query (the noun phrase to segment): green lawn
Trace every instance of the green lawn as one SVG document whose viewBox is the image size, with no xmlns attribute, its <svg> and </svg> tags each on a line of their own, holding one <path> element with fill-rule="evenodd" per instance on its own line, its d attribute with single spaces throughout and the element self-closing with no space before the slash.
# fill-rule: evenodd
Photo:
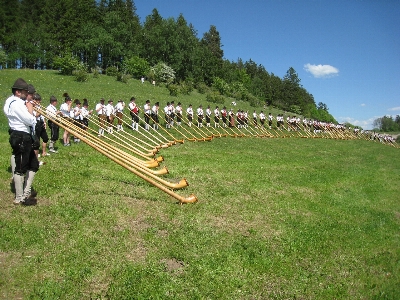
<svg viewBox="0 0 400 300">
<path fill-rule="evenodd" d="M 400 168 L 399 149 L 367 140 L 283 138 L 215 138 L 210 142 L 186 142 L 159 150 L 170 173 L 162 177 L 172 181 L 186 178 L 190 186 L 176 193 L 185 196 L 194 193 L 200 201 L 194 204 L 180 205 L 172 198 L 83 143 L 59 148 L 59 153 L 42 159 L 48 162 L 39 171 L 35 180 L 35 188 L 38 192 L 38 205 L 34 207 L 12 206 L 13 195 L 10 189 L 9 149 L 6 116 L 0 115 L 0 147 L 4 148 L 0 160 L 0 251 L 0 298 L 5 299 L 400 299 Z M 74 98 L 88 98 L 92 107 L 100 97 L 127 100 L 134 94 L 142 104 L 146 98 L 163 102 L 172 100 L 195 104 L 206 104 L 204 95 L 194 93 L 190 96 L 170 97 L 166 89 L 131 81 L 126 85 L 104 76 L 82 84 L 50 71 L 0 70 L 0 102 L 3 106 L 15 78 L 22 77 L 33 83 L 46 102 L 53 93 L 59 98 L 65 90 Z"/>
</svg>

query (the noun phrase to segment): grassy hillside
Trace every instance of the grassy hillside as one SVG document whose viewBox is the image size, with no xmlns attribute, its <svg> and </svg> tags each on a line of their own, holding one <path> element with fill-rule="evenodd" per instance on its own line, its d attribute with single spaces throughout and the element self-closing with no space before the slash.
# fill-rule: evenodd
<svg viewBox="0 0 400 300">
<path fill-rule="evenodd" d="M 11 299 L 277 299 L 398 299 L 400 295 L 400 241 L 399 236 L 400 214 L 400 170 L 399 149 L 364 140 L 305 139 L 297 138 L 216 138 L 209 142 L 186 142 L 159 151 L 171 173 L 164 177 L 173 181 L 186 177 L 190 186 L 176 193 L 186 196 L 193 193 L 200 199 L 196 204 L 177 205 L 175 200 L 118 165 L 85 144 L 75 144 L 44 159 L 47 163 L 38 172 L 35 183 L 38 193 L 38 205 L 34 207 L 15 207 L 12 203 L 13 195 L 10 189 L 9 147 L 6 117 L 0 114 L 0 146 L 3 150 L 0 159 L 0 259 L 0 299 Z M 52 94 L 60 98 L 65 90 L 74 98 L 88 98 L 92 107 L 100 97 L 127 100 L 133 95 L 140 101 L 147 99 L 164 103 L 171 100 L 205 105 L 204 95 L 194 93 L 190 96 L 170 97 L 167 90 L 135 81 L 124 84 L 106 76 L 81 84 L 50 71 L 0 70 L 0 102 L 2 106 L 16 77 L 22 77 L 34 84 L 46 102 Z"/>
</svg>

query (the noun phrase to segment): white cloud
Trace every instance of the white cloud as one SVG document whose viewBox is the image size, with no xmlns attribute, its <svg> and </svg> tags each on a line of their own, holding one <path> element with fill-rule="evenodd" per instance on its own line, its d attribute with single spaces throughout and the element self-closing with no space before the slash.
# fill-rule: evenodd
<svg viewBox="0 0 400 300">
<path fill-rule="evenodd" d="M 387 110 L 391 111 L 400 111 L 400 107 L 394 107 Z"/>
<path fill-rule="evenodd" d="M 313 65 L 308 63 L 304 65 L 304 69 L 308 72 L 310 72 L 313 76 L 317 78 L 334 76 L 338 74 L 339 72 L 340 71 L 336 68 L 332 66 L 328 65 Z"/>
<path fill-rule="evenodd" d="M 380 118 L 376 116 L 377 117 L 373 117 L 366 120 L 359 120 L 349 117 L 338 117 L 337 120 L 340 123 L 345 123 L 347 122 L 356 126 L 359 126 L 366 130 L 370 130 L 373 129 L 373 123 L 375 119 Z"/>
<path fill-rule="evenodd" d="M 362 108 L 363 107 L 367 105 L 364 103 L 361 104 Z"/>
</svg>

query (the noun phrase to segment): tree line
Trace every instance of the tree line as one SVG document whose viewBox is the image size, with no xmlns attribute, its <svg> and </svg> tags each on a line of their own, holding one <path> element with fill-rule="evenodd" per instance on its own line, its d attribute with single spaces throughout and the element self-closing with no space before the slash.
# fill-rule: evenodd
<svg viewBox="0 0 400 300">
<path fill-rule="evenodd" d="M 395 117 L 391 116 L 385 116 L 378 118 L 373 121 L 374 130 L 384 132 L 399 132 L 400 130 L 400 115 L 396 115 Z"/>
<path fill-rule="evenodd" d="M 297 73 L 291 66 L 283 78 L 268 72 L 264 66 L 251 60 L 243 62 L 240 58 L 236 61 L 230 61 L 224 58 L 220 35 L 214 24 L 199 38 L 198 33 L 194 26 L 186 21 L 182 14 L 175 18 L 163 18 L 155 8 L 141 23 L 133 0 L 2 0 L 0 4 L 0 65 L 4 68 L 58 69 L 66 74 L 81 74 L 84 81 L 86 72 L 93 73 L 102 72 L 108 75 L 117 75 L 122 81 L 127 75 L 138 79 L 143 76 L 164 82 L 172 95 L 181 92 L 190 92 L 193 87 L 207 92 L 207 101 L 222 102 L 225 97 L 231 97 L 237 100 L 247 101 L 253 106 L 267 105 L 310 118 L 337 123 L 323 102 L 316 104 L 313 96 L 301 84 Z"/>
</svg>

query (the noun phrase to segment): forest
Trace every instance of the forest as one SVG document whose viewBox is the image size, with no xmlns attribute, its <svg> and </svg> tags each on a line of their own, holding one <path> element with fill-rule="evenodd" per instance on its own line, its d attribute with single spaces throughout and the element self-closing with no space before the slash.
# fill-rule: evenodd
<svg viewBox="0 0 400 300">
<path fill-rule="evenodd" d="M 85 81 L 89 73 L 100 73 L 115 76 L 121 80 L 129 78 L 139 79 L 143 77 L 149 80 L 157 79 L 157 84 L 165 84 L 172 95 L 178 93 L 188 93 L 194 88 L 209 91 L 207 100 L 217 102 L 223 97 L 231 97 L 236 100 L 247 101 L 254 107 L 266 105 L 309 118 L 336 123 L 326 104 L 320 102 L 316 104 L 313 95 L 304 88 L 297 73 L 292 67 L 288 67 L 286 74 L 281 78 L 267 71 L 266 67 L 251 60 L 243 61 L 239 58 L 236 62 L 225 59 L 220 35 L 215 25 L 210 25 L 209 30 L 201 35 L 181 14 L 176 18 L 163 18 L 155 7 L 142 23 L 136 12 L 134 0 L 2 0 L 0 4 L 0 64 L 2 68 L 56 69 L 67 75 L 76 75 L 78 80 Z"/>
</svg>

